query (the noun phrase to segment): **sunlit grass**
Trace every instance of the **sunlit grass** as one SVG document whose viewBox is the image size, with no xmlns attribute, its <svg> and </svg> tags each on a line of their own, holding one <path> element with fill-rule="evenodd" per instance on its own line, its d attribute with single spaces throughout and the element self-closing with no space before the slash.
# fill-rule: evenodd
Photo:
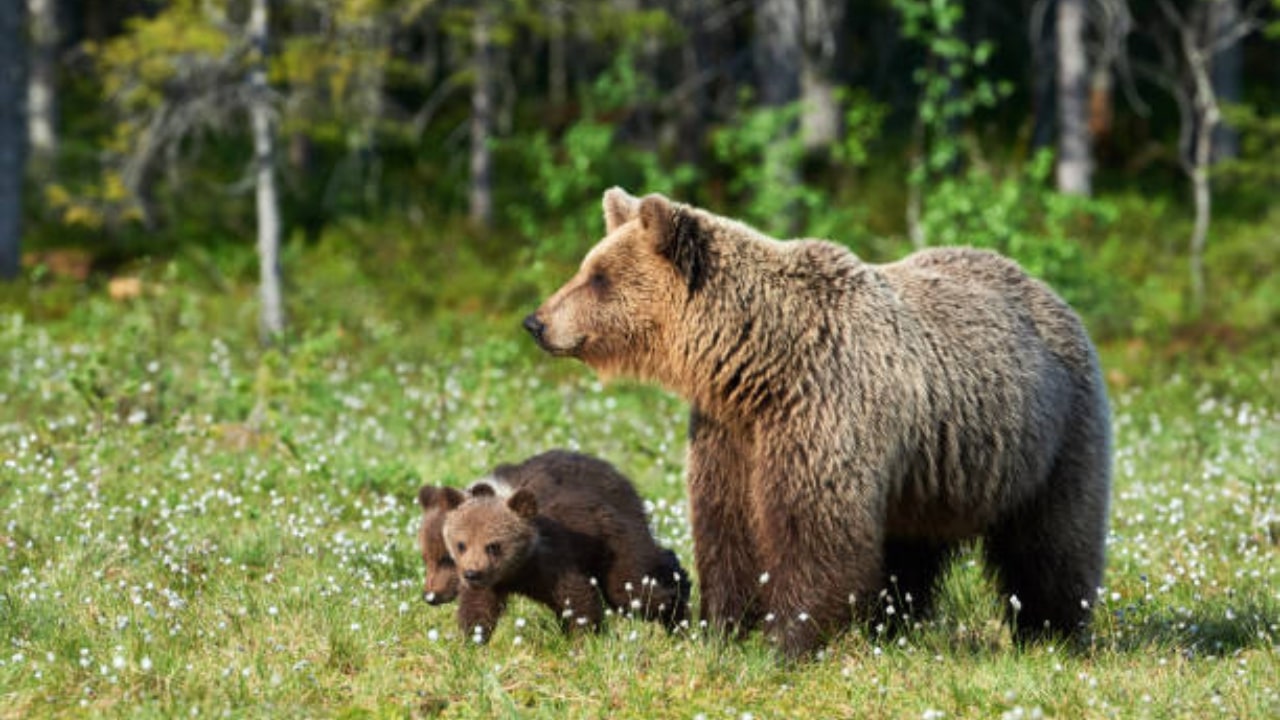
<svg viewBox="0 0 1280 720">
<path fill-rule="evenodd" d="M 452 608 L 421 604 L 414 493 L 422 481 L 464 484 L 494 466 L 558 446 L 600 454 L 630 475 L 650 505 L 655 534 L 693 568 L 683 481 L 685 407 L 654 389 L 628 385 L 605 388 L 572 363 L 543 359 L 508 318 L 480 318 L 441 341 L 437 330 L 368 312 L 362 321 L 318 313 L 287 352 L 261 353 L 219 319 L 237 316 L 236 299 L 176 291 L 147 303 L 117 305 L 85 296 L 61 319 L 35 320 L 10 307 L 0 319 L 0 715 L 283 716 L 385 715 L 419 717 L 1263 717 L 1280 715 L 1280 373 L 1273 359 L 1126 390 L 1115 396 L 1117 446 L 1109 563 L 1091 640 L 1082 647 L 1013 647 L 1000 618 L 1004 605 L 984 576 L 978 553 L 963 554 L 948 577 L 936 616 L 901 634 L 858 627 L 835 641 L 817 661 L 796 666 L 778 660 L 759 637 L 733 643 L 709 636 L 697 623 L 670 636 L 653 624 L 615 616 L 600 635 L 564 637 L 546 609 L 520 600 L 509 609 L 488 646 L 477 646 L 455 629 Z"/>
</svg>

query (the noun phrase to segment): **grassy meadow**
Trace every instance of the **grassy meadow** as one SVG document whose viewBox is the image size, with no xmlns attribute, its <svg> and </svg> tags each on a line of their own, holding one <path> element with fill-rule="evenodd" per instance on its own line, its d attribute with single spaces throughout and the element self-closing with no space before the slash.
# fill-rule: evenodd
<svg viewBox="0 0 1280 720">
<path fill-rule="evenodd" d="M 422 481 L 462 485 L 496 465 L 554 447 L 576 448 L 605 457 L 631 476 L 651 506 L 654 531 L 693 567 L 682 477 L 686 407 L 654 388 L 625 384 L 603 387 L 581 365 L 543 357 L 517 324 L 538 293 L 509 287 L 501 311 L 461 308 L 416 316 L 411 305 L 336 259 L 328 269 L 292 277 L 294 338 L 285 351 L 261 351 L 255 341 L 252 284 L 214 277 L 187 260 L 141 268 L 142 296 L 116 301 L 100 285 L 34 279 L 0 289 L 0 718 L 63 716 L 195 717 L 1074 718 L 1280 717 L 1280 359 L 1251 348 L 1204 363 L 1157 360 L 1122 342 L 1106 347 L 1117 440 L 1109 563 L 1091 639 L 1081 647 L 1012 648 L 998 598 L 973 552 L 954 564 L 936 618 L 892 638 L 868 629 L 845 633 L 816 661 L 793 666 L 778 660 L 758 637 L 737 644 L 706 636 L 697 625 L 670 637 L 653 625 L 618 616 L 599 635 L 564 638 L 548 610 L 520 601 L 510 609 L 488 646 L 477 646 L 455 629 L 452 609 L 422 603 L 414 495 Z"/>
</svg>

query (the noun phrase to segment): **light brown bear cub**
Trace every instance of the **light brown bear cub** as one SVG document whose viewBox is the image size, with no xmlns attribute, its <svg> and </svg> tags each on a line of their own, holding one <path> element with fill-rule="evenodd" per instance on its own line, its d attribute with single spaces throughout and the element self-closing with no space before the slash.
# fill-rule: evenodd
<svg viewBox="0 0 1280 720">
<path fill-rule="evenodd" d="M 555 451 L 536 457 L 519 466 L 503 466 L 494 471 L 498 482 L 481 481 L 471 485 L 469 498 L 455 490 L 439 490 L 435 513 L 442 516 L 442 542 L 451 555 L 459 604 L 458 621 L 464 632 L 488 639 L 511 593 L 527 596 L 557 611 L 565 628 L 598 628 L 606 606 L 661 622 L 670 630 L 686 619 L 690 582 L 674 553 L 659 547 L 650 534 L 642 503 L 629 481 L 605 462 L 585 455 Z M 422 536 L 427 534 L 425 511 Z"/>
<path fill-rule="evenodd" d="M 457 597 L 460 580 L 455 565 L 444 544 L 443 529 L 445 514 L 465 501 L 475 487 L 487 485 L 504 497 L 524 486 L 532 489 L 536 496 L 554 493 L 556 488 L 566 484 L 583 486 L 586 497 L 596 497 L 627 517 L 643 517 L 645 513 L 643 503 L 629 480 L 606 461 L 589 455 L 554 448 L 518 463 L 498 465 L 489 475 L 477 480 L 461 492 L 455 488 L 423 485 L 418 492 L 418 502 L 422 510 L 417 542 L 426 570 L 422 598 L 433 605 L 450 603 Z"/>
<path fill-rule="evenodd" d="M 524 322 L 546 352 L 580 359 L 604 377 L 624 375 L 656 382 L 691 402 L 687 479 L 703 617 L 719 628 L 747 630 L 761 623 L 792 656 L 810 652 L 872 608 L 880 589 L 891 589 L 926 611 L 939 574 L 960 543 L 978 537 L 999 582 L 1018 638 L 1077 631 L 1085 624 L 1102 577 L 1110 486 L 1110 418 L 1097 354 L 1079 318 L 1054 292 L 1002 256 L 968 248 L 929 249 L 887 265 L 866 264 L 840 245 L 816 240 L 779 241 L 732 220 L 652 194 L 639 200 L 616 188 L 604 194 L 606 236 L 586 256 L 578 273 Z"/>
</svg>

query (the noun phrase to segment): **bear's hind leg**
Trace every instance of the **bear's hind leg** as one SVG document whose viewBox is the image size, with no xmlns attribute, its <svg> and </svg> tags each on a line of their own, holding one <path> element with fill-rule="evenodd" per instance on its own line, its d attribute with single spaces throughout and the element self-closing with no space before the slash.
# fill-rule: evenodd
<svg viewBox="0 0 1280 720">
<path fill-rule="evenodd" d="M 1004 594 L 1002 600 L 1018 642 L 1053 636 L 1070 636 L 1081 632 L 1088 622 L 1104 570 L 1109 487 L 1107 454 L 1082 452 L 1077 454 L 1063 453 L 1039 496 L 1001 521 L 986 538 L 985 551 Z"/>
</svg>

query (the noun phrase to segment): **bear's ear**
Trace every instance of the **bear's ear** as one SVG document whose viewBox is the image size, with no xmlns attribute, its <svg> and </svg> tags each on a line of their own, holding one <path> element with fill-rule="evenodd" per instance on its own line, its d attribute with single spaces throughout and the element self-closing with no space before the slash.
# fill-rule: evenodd
<svg viewBox="0 0 1280 720">
<path fill-rule="evenodd" d="M 418 492 L 418 504 L 425 510 L 439 508 L 447 511 L 455 508 L 465 500 L 464 496 L 454 488 L 423 485 Z"/>
<path fill-rule="evenodd" d="M 496 496 L 496 491 L 494 487 L 488 483 L 484 482 L 478 482 L 469 487 L 468 493 L 473 497 L 492 497 Z"/>
<path fill-rule="evenodd" d="M 639 213 L 642 226 L 654 240 L 656 252 L 671 262 L 686 282 L 690 294 L 698 290 L 705 282 L 710 271 L 711 250 L 697 217 L 686 209 L 675 205 L 658 193 L 646 196 L 641 202 Z"/>
<path fill-rule="evenodd" d="M 630 220 L 635 216 L 639 201 L 620 187 L 613 187 L 604 192 L 603 205 L 606 233 L 611 233 L 618 227 Z"/>
<path fill-rule="evenodd" d="M 521 518 L 527 520 L 531 520 L 537 515 L 538 507 L 536 498 L 532 492 L 527 489 L 523 488 L 514 492 L 507 502 L 508 508 Z"/>
</svg>

